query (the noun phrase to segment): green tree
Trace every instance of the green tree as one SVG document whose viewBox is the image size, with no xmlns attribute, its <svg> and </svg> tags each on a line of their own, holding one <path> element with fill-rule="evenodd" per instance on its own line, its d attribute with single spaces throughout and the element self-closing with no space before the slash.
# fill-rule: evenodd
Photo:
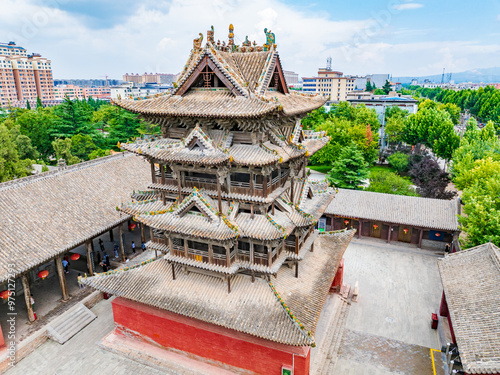
<svg viewBox="0 0 500 375">
<path fill-rule="evenodd" d="M 32 143 L 30 138 L 24 135 L 19 134 L 16 138 L 16 141 L 18 153 L 20 159 L 38 159 L 39 155 L 35 147 L 33 147 Z"/>
<path fill-rule="evenodd" d="M 366 92 L 370 92 L 374 89 L 373 88 L 370 81 L 367 80 L 366 86 L 365 89 Z"/>
<path fill-rule="evenodd" d="M 83 160 L 89 160 L 89 155 L 96 149 L 96 145 L 94 143 L 92 139 L 89 135 L 75 134 L 71 139 L 71 154 Z"/>
<path fill-rule="evenodd" d="M 53 143 L 53 147 L 55 151 L 57 160 L 64 159 L 68 165 L 76 164 L 80 162 L 79 158 L 71 154 L 71 138 L 66 138 L 64 139 L 56 139 Z"/>
<path fill-rule="evenodd" d="M 481 181 L 481 188 L 476 184 L 468 187 L 464 189 L 462 199 L 465 203 L 463 211 L 464 215 L 459 216 L 458 220 L 460 221 L 462 231 L 466 233 L 462 240 L 462 244 L 467 248 L 475 246 L 491 241 L 496 245 L 500 247 L 500 179 L 497 176 Z"/>
<path fill-rule="evenodd" d="M 385 95 L 385 91 L 382 89 L 377 88 L 377 89 L 374 90 L 373 94 L 376 95 Z"/>
<path fill-rule="evenodd" d="M 29 100 L 27 100 L 26 103 L 26 108 L 27 110 L 31 110 L 31 106 L 29 102 Z"/>
<path fill-rule="evenodd" d="M 389 81 L 387 79 L 385 83 L 382 88 L 382 89 L 384 93 L 384 94 L 388 95 L 391 90 L 391 85 Z"/>
<path fill-rule="evenodd" d="M 84 99 L 80 101 L 79 99 L 71 100 L 67 96 L 61 104 L 55 108 L 55 113 L 58 118 L 53 127 L 52 136 L 54 137 L 61 138 L 70 137 L 76 134 L 90 134 L 94 133 L 96 129 L 91 123 L 93 111 L 92 107 L 90 107 Z"/>
<path fill-rule="evenodd" d="M 403 141 L 404 137 L 404 133 L 406 128 L 406 117 L 392 116 L 387 121 L 385 127 L 385 134 L 387 135 L 389 143 L 397 143 Z"/>
<path fill-rule="evenodd" d="M 57 118 L 54 114 L 51 108 L 38 108 L 37 110 L 29 111 L 25 111 L 18 116 L 16 122 L 20 127 L 20 132 L 31 139 L 32 145 L 40 153 L 40 157 L 47 162 L 54 153 L 52 142 L 54 139 L 51 135 L 53 126 Z"/>
<path fill-rule="evenodd" d="M 361 189 L 361 186 L 368 177 L 369 176 L 369 172 L 367 168 L 367 164 L 364 160 L 363 155 L 354 143 L 344 148 L 340 154 L 339 158 L 330 171 L 327 177 L 327 181 L 339 188 L 356 189 Z"/>
<path fill-rule="evenodd" d="M 459 123 L 461 110 L 456 104 L 452 103 L 447 103 L 445 104 L 441 104 L 437 107 L 439 110 L 443 110 L 447 112 L 449 114 L 452 121 L 455 126 Z"/>
<path fill-rule="evenodd" d="M 0 124 L 0 182 L 7 181 L 16 178 L 25 177 L 31 173 L 33 161 L 29 159 L 20 159 L 19 156 L 15 139 L 8 127 L 4 124 Z"/>
<path fill-rule="evenodd" d="M 474 161 L 474 167 L 467 171 L 456 177 L 454 181 L 458 189 L 463 189 L 480 184 L 482 180 L 486 180 L 492 177 L 500 179 L 500 161 L 495 160 L 491 157 L 486 157 L 485 159 L 481 159 Z"/>
<path fill-rule="evenodd" d="M 37 103 L 36 108 L 38 109 L 43 108 L 43 105 L 41 100 L 39 96 L 37 96 Z"/>
<path fill-rule="evenodd" d="M 408 172 L 409 166 L 409 155 L 405 154 L 401 152 L 398 152 L 391 155 L 387 158 L 388 164 L 392 167 L 400 174 Z"/>
<path fill-rule="evenodd" d="M 383 193 L 400 195 L 413 196 L 419 196 L 415 191 L 411 183 L 404 178 L 395 174 L 395 173 L 388 171 L 371 171 L 370 174 L 370 185 L 364 190 L 369 191 Z"/>
<path fill-rule="evenodd" d="M 102 157 L 110 155 L 110 150 L 103 150 L 99 148 L 93 151 L 88 155 L 88 159 L 91 160 Z"/>
</svg>

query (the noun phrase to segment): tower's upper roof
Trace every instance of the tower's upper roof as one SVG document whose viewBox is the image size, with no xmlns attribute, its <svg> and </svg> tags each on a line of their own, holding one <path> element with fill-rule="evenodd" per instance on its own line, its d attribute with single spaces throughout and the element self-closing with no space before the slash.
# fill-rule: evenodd
<svg viewBox="0 0 500 375">
<path fill-rule="evenodd" d="M 113 102 L 118 106 L 149 117 L 165 117 L 169 116 L 188 117 L 243 118 L 252 118 L 281 113 L 286 116 L 300 115 L 321 107 L 328 99 L 323 96 L 292 92 L 288 90 L 280 60 L 274 41 L 274 34 L 266 30 L 266 44 L 259 46 L 246 40 L 241 46 L 234 44 L 234 36 L 230 30 L 228 45 L 214 42 L 212 29 L 208 33 L 208 39 L 204 47 L 200 46 L 204 37 L 200 32 L 200 38 L 194 40 L 193 49 L 171 92 L 146 99 L 134 98 L 121 98 Z M 213 76 L 217 77 L 213 82 Z"/>
</svg>

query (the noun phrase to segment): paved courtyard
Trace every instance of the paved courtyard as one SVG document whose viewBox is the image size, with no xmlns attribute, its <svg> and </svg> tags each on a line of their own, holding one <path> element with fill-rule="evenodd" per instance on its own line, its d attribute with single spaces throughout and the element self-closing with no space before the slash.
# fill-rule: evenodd
<svg viewBox="0 0 500 375">
<path fill-rule="evenodd" d="M 335 368 L 335 373 L 352 375 L 365 374 L 398 374 L 433 375 L 431 348 L 436 349 L 440 348 L 438 333 L 430 327 L 431 313 L 438 309 L 442 290 L 437 264 L 438 255 L 434 252 L 396 244 L 387 244 L 383 242 L 369 239 L 353 239 L 345 254 L 344 283 L 359 284 L 359 301 L 351 304 L 347 320 L 345 333 L 340 348 L 339 356 Z M 440 373 L 440 355 L 434 352 L 436 371 Z"/>
</svg>

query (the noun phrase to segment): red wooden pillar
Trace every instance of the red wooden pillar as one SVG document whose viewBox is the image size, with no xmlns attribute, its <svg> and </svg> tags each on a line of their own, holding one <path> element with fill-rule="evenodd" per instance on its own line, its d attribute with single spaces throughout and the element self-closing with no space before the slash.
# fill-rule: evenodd
<svg viewBox="0 0 500 375">
<path fill-rule="evenodd" d="M 423 229 L 424 228 L 420 229 L 419 235 L 418 248 L 421 248 L 422 246 L 423 233 Z"/>
<path fill-rule="evenodd" d="M 443 291 L 442 295 L 441 304 L 440 306 L 439 315 L 444 317 L 448 317 L 449 313 L 446 298 L 444 291 Z"/>
<path fill-rule="evenodd" d="M 342 258 L 341 262 L 340 262 L 335 276 L 331 286 L 330 291 L 337 292 L 339 292 L 342 286 L 343 282 L 343 274 L 344 262 L 344 258 Z"/>
</svg>

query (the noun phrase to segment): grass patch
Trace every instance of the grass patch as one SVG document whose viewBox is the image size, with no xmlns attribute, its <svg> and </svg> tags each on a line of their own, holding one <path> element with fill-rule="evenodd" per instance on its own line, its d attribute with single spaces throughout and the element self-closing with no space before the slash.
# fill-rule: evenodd
<svg viewBox="0 0 500 375">
<path fill-rule="evenodd" d="M 396 170 L 388 165 L 375 165 L 371 167 L 369 167 L 370 172 L 379 172 L 386 171 L 396 173 Z"/>
<path fill-rule="evenodd" d="M 308 168 L 315 171 L 322 173 L 328 173 L 332 167 L 333 166 L 327 165 L 308 165 L 307 168 Z"/>
</svg>

